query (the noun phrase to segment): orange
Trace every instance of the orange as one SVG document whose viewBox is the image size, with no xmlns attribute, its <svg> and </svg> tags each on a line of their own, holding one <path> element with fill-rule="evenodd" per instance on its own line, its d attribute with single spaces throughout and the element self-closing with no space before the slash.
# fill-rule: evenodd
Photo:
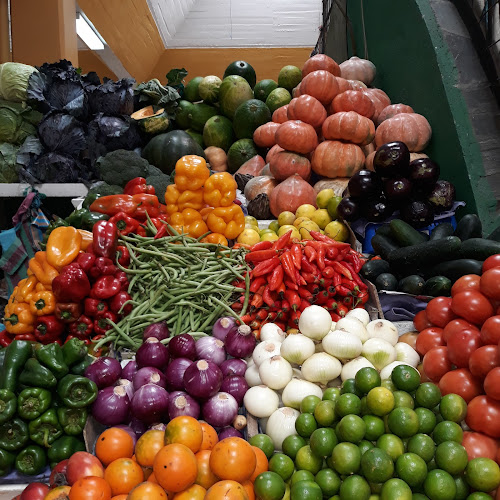
<svg viewBox="0 0 500 500">
<path fill-rule="evenodd" d="M 148 482 L 143 482 L 134 488 L 128 495 L 127 500 L 168 500 L 167 493 L 159 485 Z"/>
<path fill-rule="evenodd" d="M 128 495 L 126 494 L 121 494 L 116 496 L 115 496 L 110 499 L 112 500 L 127 500 Z"/>
<path fill-rule="evenodd" d="M 150 483 L 158 484 L 158 482 L 154 473 L 155 472 L 151 473 L 147 479 L 147 481 L 152 482 Z"/>
<path fill-rule="evenodd" d="M 268 471 L 268 461 L 267 457 L 263 451 L 259 448 L 255 446 L 251 446 L 256 456 L 256 466 L 250 478 L 250 481 L 254 482 L 256 477 L 260 474 L 264 472 Z"/>
<path fill-rule="evenodd" d="M 173 496 L 173 500 L 204 500 L 206 491 L 206 489 L 199 485 L 195 484 L 187 489 L 181 492 L 177 493 Z"/>
<path fill-rule="evenodd" d="M 153 471 L 160 486 L 166 490 L 177 493 L 184 490 L 194 484 L 197 474 L 197 461 L 195 455 L 187 446 L 178 443 L 175 443 L 164 446 L 156 455 L 153 466 Z"/>
<path fill-rule="evenodd" d="M 72 485 L 69 495 L 69 500 L 111 500 L 111 489 L 107 482 L 102 478 L 94 476 L 87 476 L 89 477 L 81 478 Z"/>
<path fill-rule="evenodd" d="M 113 495 L 116 495 L 128 493 L 137 485 L 144 481 L 144 474 L 140 465 L 128 458 L 121 458 L 112 462 L 105 470 L 104 478 L 110 486 Z"/>
<path fill-rule="evenodd" d="M 164 446 L 164 432 L 159 430 L 149 430 L 140 437 L 136 444 L 135 451 L 136 460 L 142 467 L 152 467 L 156 455 Z"/>
<path fill-rule="evenodd" d="M 212 426 L 205 422 L 200 422 L 203 434 L 202 443 L 200 447 L 200 451 L 203 450 L 211 450 L 219 440 L 216 430 Z"/>
<path fill-rule="evenodd" d="M 242 438 L 234 437 L 230 437 L 218 442 L 214 447 L 211 453 L 210 460 L 210 467 L 217 477 L 239 482 L 243 482 L 251 477 L 255 469 L 257 461 L 255 453 L 251 445 Z"/>
<path fill-rule="evenodd" d="M 239 483 L 235 481 L 229 480 L 224 480 L 216 483 L 208 490 L 205 496 L 205 500 L 250 500 L 250 499 L 244 487 Z"/>
<path fill-rule="evenodd" d="M 164 444 L 167 445 L 177 443 L 185 445 L 194 453 L 199 452 L 203 438 L 203 433 L 201 425 L 195 418 L 188 416 L 177 416 L 167 424 L 165 432 Z"/>
<path fill-rule="evenodd" d="M 255 494 L 254 490 L 253 481 L 249 480 L 248 480 L 243 483 L 242 484 L 242 485 L 246 492 L 249 498 L 249 500 L 255 500 Z"/>
<path fill-rule="evenodd" d="M 198 469 L 197 475 L 195 483 L 202 486 L 203 488 L 208 489 L 219 480 L 215 475 L 210 468 L 210 460 L 211 450 L 201 450 L 195 455 L 196 457 Z"/>
<path fill-rule="evenodd" d="M 112 427 L 101 433 L 96 442 L 95 449 L 95 454 L 100 460 L 106 466 L 118 458 L 130 458 L 133 456 L 134 448 L 134 443 L 132 437 L 127 432 L 122 429 Z"/>
</svg>

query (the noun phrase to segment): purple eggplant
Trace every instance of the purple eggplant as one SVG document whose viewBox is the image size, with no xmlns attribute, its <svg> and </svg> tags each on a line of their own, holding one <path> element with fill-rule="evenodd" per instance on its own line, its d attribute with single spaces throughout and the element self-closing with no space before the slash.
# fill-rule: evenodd
<svg viewBox="0 0 500 500">
<path fill-rule="evenodd" d="M 398 141 L 387 143 L 379 147 L 374 157 L 373 165 L 376 173 L 384 178 L 389 178 L 397 176 L 405 177 L 409 174 L 410 153 L 405 143 Z"/>
</svg>

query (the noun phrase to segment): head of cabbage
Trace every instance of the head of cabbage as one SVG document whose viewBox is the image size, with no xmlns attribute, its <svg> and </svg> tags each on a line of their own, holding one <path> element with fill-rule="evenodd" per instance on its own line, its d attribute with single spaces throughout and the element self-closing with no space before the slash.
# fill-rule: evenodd
<svg viewBox="0 0 500 500">
<path fill-rule="evenodd" d="M 0 64 L 0 98 L 3 99 L 14 102 L 24 102 L 26 99 L 26 93 L 30 76 L 35 71 L 37 71 L 35 67 L 19 63 L 11 62 Z"/>
<path fill-rule="evenodd" d="M 13 144 L 20 144 L 25 140 L 27 136 L 36 134 L 36 126 L 42 117 L 41 113 L 33 110 L 24 104 L 11 102 L 0 99 L 0 142 L 7 142 Z"/>
<path fill-rule="evenodd" d="M 8 143 L 0 143 L 0 183 L 11 183 L 18 182 L 18 170 L 20 166 L 17 162 L 17 156 L 19 147 L 13 145 Z"/>
</svg>

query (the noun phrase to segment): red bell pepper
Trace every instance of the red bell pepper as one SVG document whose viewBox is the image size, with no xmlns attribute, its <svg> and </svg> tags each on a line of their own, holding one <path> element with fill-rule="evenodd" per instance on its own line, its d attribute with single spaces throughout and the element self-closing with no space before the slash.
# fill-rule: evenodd
<svg viewBox="0 0 500 500">
<path fill-rule="evenodd" d="M 1 331 L 0 332 L 0 347 L 6 347 L 15 339 L 9 335 L 6 331 L 7 330 L 3 330 Z"/>
<path fill-rule="evenodd" d="M 44 344 L 51 343 L 60 338 L 65 328 L 65 324 L 57 319 L 56 315 L 46 315 L 38 318 L 35 327 L 34 333 L 36 340 Z"/>
<path fill-rule="evenodd" d="M 131 312 L 133 307 L 132 304 L 128 304 L 124 305 L 127 301 L 133 300 L 130 294 L 125 291 L 120 291 L 115 295 L 113 296 L 109 302 L 109 308 L 113 313 L 118 314 L 127 315 Z"/>
<path fill-rule="evenodd" d="M 114 265 L 112 260 L 108 258 L 104 257 L 98 257 L 95 261 L 94 265 L 91 269 L 89 273 L 91 278 L 95 280 L 102 276 L 113 275 L 118 271 L 118 268 Z"/>
<path fill-rule="evenodd" d="M 102 300 L 91 298 L 90 297 L 85 299 L 84 304 L 84 315 L 91 317 L 95 317 L 98 313 L 108 311 L 108 304 Z"/>
<path fill-rule="evenodd" d="M 130 264 L 130 254 L 128 248 L 125 246 L 119 245 L 121 246 L 117 246 L 117 258 L 118 264 L 119 264 L 123 267 L 127 268 Z"/>
<path fill-rule="evenodd" d="M 139 226 L 139 222 L 132 217 L 125 213 L 121 212 L 110 218 L 108 222 L 110 222 L 116 225 L 120 235 L 127 235 L 131 233 L 135 233 Z"/>
<path fill-rule="evenodd" d="M 132 179 L 125 185 L 124 190 L 124 194 L 132 195 L 144 193 L 149 194 L 155 194 L 155 188 L 151 185 L 147 185 L 146 179 L 142 177 L 137 177 Z"/>
<path fill-rule="evenodd" d="M 87 274 L 94 265 L 97 256 L 92 253 L 89 253 L 85 252 L 87 253 L 80 253 L 75 261 L 81 268 Z"/>
<path fill-rule="evenodd" d="M 105 335 L 108 330 L 112 328 L 112 325 L 107 321 L 108 319 L 116 323 L 119 319 L 118 315 L 111 311 L 107 311 L 98 314 L 94 320 L 94 332 L 98 335 Z"/>
<path fill-rule="evenodd" d="M 16 335 L 14 340 L 22 340 L 32 342 L 36 342 L 36 339 L 34 335 L 30 333 L 25 333 L 21 334 L 18 334 Z M 57 340 L 56 339 L 56 343 L 58 343 L 61 341 Z"/>
<path fill-rule="evenodd" d="M 92 298 L 105 300 L 110 298 L 117 294 L 121 289 L 122 283 L 114 277 L 109 275 L 105 275 L 107 276 L 102 276 L 96 280 L 90 292 L 90 297 Z"/>
<path fill-rule="evenodd" d="M 71 323 L 77 320 L 80 316 L 82 312 L 80 303 L 57 303 L 55 309 L 55 315 L 58 320 L 64 323 Z"/>
<path fill-rule="evenodd" d="M 88 337 L 92 334 L 94 329 L 93 326 L 93 321 L 89 316 L 81 315 L 78 320 L 70 324 L 69 329 L 70 333 L 75 336 L 79 338 L 84 337 Z"/>
<path fill-rule="evenodd" d="M 160 204 L 157 195 L 142 193 L 144 194 L 137 194 L 132 196 L 133 201 L 136 205 L 136 209 L 133 214 L 130 214 L 135 218 L 142 220 L 146 220 L 146 214 L 150 217 L 158 217 L 160 214 Z"/>
<path fill-rule="evenodd" d="M 108 221 L 100 221 L 93 225 L 93 251 L 98 256 L 106 257 L 113 260 L 115 257 L 118 240 L 118 229 L 116 225 Z"/>
<path fill-rule="evenodd" d="M 110 195 L 101 197 L 95 200 L 89 207 L 90 211 L 98 212 L 112 216 L 122 212 L 128 215 L 133 215 L 137 209 L 138 202 L 134 200 L 132 196 L 127 194 L 120 194 L 116 195 Z"/>
<path fill-rule="evenodd" d="M 91 289 L 89 280 L 83 269 L 78 264 L 74 263 L 63 268 L 61 274 L 52 280 L 52 289 L 57 301 L 72 302 L 80 302 L 89 295 Z"/>
<path fill-rule="evenodd" d="M 127 274 L 123 271 L 120 270 L 115 273 L 114 277 L 120 282 L 121 286 L 121 290 L 127 291 L 128 289 L 129 283 Z"/>
</svg>

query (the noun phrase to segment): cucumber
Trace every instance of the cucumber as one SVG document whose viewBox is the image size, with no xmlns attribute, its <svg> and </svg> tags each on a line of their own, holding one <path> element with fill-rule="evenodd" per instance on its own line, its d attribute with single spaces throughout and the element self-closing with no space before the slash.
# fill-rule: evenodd
<svg viewBox="0 0 500 500">
<path fill-rule="evenodd" d="M 384 259 L 387 259 L 389 253 L 400 248 L 398 244 L 388 237 L 376 234 L 372 237 L 371 244 L 375 253 L 379 255 Z"/>
<path fill-rule="evenodd" d="M 471 274 L 481 275 L 483 262 L 472 259 L 458 259 L 440 263 L 430 269 L 428 275 L 433 276 L 439 275 L 447 277 L 454 282 L 464 275 Z"/>
<path fill-rule="evenodd" d="M 458 237 L 463 241 L 473 238 L 482 238 L 482 224 L 479 218 L 476 214 L 467 214 L 458 222 L 454 235 Z"/>
<path fill-rule="evenodd" d="M 487 239 L 490 240 L 496 241 L 500 241 L 500 226 L 499 226 L 489 235 Z"/>
<path fill-rule="evenodd" d="M 390 221 L 390 227 L 393 238 L 402 246 L 405 247 L 414 245 L 425 242 L 428 238 L 424 235 L 405 222 L 399 219 L 394 219 Z"/>
<path fill-rule="evenodd" d="M 396 291 L 398 282 L 395 276 L 390 273 L 382 273 L 376 278 L 375 283 L 377 290 Z"/>
<path fill-rule="evenodd" d="M 385 224 L 381 226 L 374 232 L 378 235 L 386 236 L 387 237 L 391 237 L 392 235 L 392 233 L 391 228 L 389 224 Z"/>
<path fill-rule="evenodd" d="M 362 276 L 368 280 L 373 282 L 375 278 L 379 275 L 383 273 L 387 273 L 391 270 L 388 262 L 381 259 L 376 260 L 371 260 L 365 263 L 361 269 Z"/>
<path fill-rule="evenodd" d="M 460 258 L 471 259 L 484 260 L 493 255 L 500 253 L 500 242 L 495 241 L 481 238 L 470 238 L 462 243 L 462 247 L 460 253 Z"/>
<path fill-rule="evenodd" d="M 406 293 L 415 295 L 419 295 L 423 293 L 425 283 L 425 279 L 418 275 L 410 275 L 400 280 L 398 287 L 399 291 Z"/>
<path fill-rule="evenodd" d="M 430 240 L 432 241 L 441 239 L 454 234 L 454 229 L 451 223 L 441 223 L 434 228 L 430 236 Z"/>
<path fill-rule="evenodd" d="M 434 276 L 425 282 L 425 286 L 424 288 L 425 294 L 435 297 L 440 296 L 449 296 L 451 291 L 452 283 L 450 279 L 444 276 Z"/>
</svg>

